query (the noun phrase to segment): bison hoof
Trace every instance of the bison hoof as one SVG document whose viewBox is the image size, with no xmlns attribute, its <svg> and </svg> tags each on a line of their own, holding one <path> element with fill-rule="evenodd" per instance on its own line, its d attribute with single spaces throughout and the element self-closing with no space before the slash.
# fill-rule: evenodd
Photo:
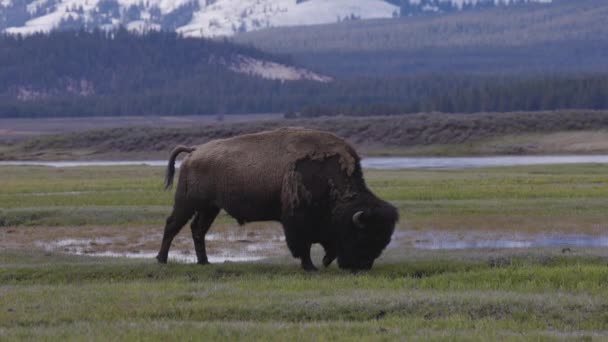
<svg viewBox="0 0 608 342">
<path fill-rule="evenodd" d="M 157 255 L 156 258 L 158 262 L 158 263 L 162 264 L 166 264 L 167 262 L 167 258 L 165 257 L 163 257 L 159 255 Z"/>
<path fill-rule="evenodd" d="M 197 264 L 200 265 L 208 265 L 210 264 L 209 261 L 205 260 L 201 261 L 197 261 Z"/>
<path fill-rule="evenodd" d="M 318 269 L 312 264 L 302 264 L 302 267 L 305 271 L 310 272 L 318 271 Z"/>
</svg>

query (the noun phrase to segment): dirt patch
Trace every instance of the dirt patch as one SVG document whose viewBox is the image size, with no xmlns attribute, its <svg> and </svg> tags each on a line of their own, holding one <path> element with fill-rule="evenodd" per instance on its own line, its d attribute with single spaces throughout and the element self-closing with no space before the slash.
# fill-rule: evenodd
<svg viewBox="0 0 608 342">
<path fill-rule="evenodd" d="M 130 226 L 120 227 L 111 227 L 13 227 L 0 230 L 0 238 L 3 242 L 3 247 L 14 249 L 37 249 L 54 252 L 83 255 L 117 257 L 152 258 L 156 255 L 162 239 L 162 227 L 134 227 Z M 277 224 L 269 223 L 255 223 L 242 227 L 231 224 L 221 224 L 215 225 L 207 236 L 206 245 L 210 262 L 239 261 L 255 260 L 268 257 L 283 256 L 287 257 L 289 253 L 285 244 L 281 229 Z M 196 262 L 194 248 L 189 228 L 185 226 L 173 243 L 169 257 L 169 261 Z"/>
</svg>

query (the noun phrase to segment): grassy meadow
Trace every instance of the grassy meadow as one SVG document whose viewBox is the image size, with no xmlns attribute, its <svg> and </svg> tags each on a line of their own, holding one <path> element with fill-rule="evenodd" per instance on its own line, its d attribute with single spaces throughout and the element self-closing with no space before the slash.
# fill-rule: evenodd
<svg viewBox="0 0 608 342">
<path fill-rule="evenodd" d="M 386 340 L 405 339 L 428 340 L 604 340 L 608 338 L 608 250 L 604 248 L 535 248 L 525 249 L 417 250 L 405 244 L 390 247 L 370 272 L 353 274 L 339 270 L 335 265 L 313 274 L 303 272 L 286 251 L 260 261 L 216 264 L 204 267 L 180 263 L 158 265 L 150 258 L 135 259 L 80 256 L 45 250 L 35 244 L 37 233 L 60 238 L 70 230 L 92 235 L 107 228 L 114 232 L 135 230 L 160 232 L 173 200 L 171 192 L 162 192 L 163 168 L 142 166 L 55 168 L 24 166 L 1 166 L 0 175 L 0 340 L 111 340 L 243 339 L 262 340 Z M 608 165 L 567 165 L 431 171 L 427 170 L 365 171 L 367 182 L 375 192 L 399 207 L 402 219 L 397 231 L 432 231 L 536 234 L 541 233 L 607 233 Z M 243 229 L 223 214 L 210 230 Z M 188 240 L 189 228 L 180 233 Z M 317 248 L 313 258 L 318 262 L 320 255 Z"/>
<path fill-rule="evenodd" d="M 603 232 L 606 226 L 608 199 L 608 165 L 583 165 L 514 167 L 462 170 L 405 170 L 391 171 L 365 170 L 365 176 L 368 184 L 375 193 L 399 207 L 402 218 L 401 227 L 409 229 L 486 230 L 496 229 L 523 232 Z M 162 192 L 164 169 L 160 167 L 130 166 L 58 168 L 32 166 L 1 166 L 0 174 L 0 227 L 17 226 L 153 225 L 161 227 L 172 206 L 172 192 Z M 220 214 L 218 222 L 233 222 L 230 218 Z"/>
</svg>

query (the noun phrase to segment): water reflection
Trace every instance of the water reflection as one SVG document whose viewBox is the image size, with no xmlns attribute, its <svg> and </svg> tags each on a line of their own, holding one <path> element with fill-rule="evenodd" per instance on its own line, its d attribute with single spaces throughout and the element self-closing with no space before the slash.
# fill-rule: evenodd
<svg viewBox="0 0 608 342">
<path fill-rule="evenodd" d="M 593 235 L 573 234 L 547 234 L 529 235 L 525 234 L 505 235 L 486 233 L 458 234 L 445 232 L 404 232 L 397 240 L 405 241 L 407 245 L 420 249 L 430 249 L 434 250 L 445 249 L 463 249 L 486 248 L 523 248 L 546 247 L 608 247 L 608 235 L 603 235 L 597 236 Z"/>
<path fill-rule="evenodd" d="M 362 167 L 372 169 L 458 169 L 488 167 L 513 166 L 540 165 L 567 164 L 600 163 L 604 164 L 608 163 L 608 155 L 589 155 L 587 156 L 502 156 L 480 157 L 410 157 L 366 158 L 362 160 Z"/>
</svg>

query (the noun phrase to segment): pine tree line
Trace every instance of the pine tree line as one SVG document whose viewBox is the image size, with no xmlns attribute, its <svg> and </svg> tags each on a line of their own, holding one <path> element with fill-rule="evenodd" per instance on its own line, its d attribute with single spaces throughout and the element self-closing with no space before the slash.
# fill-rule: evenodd
<svg viewBox="0 0 608 342">
<path fill-rule="evenodd" d="M 118 116 L 133 115 L 185 115 L 233 113 L 285 112 L 292 116 L 399 114 L 430 111 L 461 112 L 573 109 L 608 109 L 608 73 L 565 73 L 557 74 L 503 75 L 459 73 L 414 73 L 410 76 L 392 77 L 363 77 L 323 83 L 307 81 L 287 82 L 275 81 L 234 73 L 224 63 L 237 54 L 289 64 L 289 57 L 272 55 L 250 47 L 236 45 L 230 42 L 182 38 L 173 33 L 159 32 L 139 36 L 120 30 L 115 32 L 61 32 L 27 37 L 11 36 L 0 37 L 0 117 Z"/>
</svg>

